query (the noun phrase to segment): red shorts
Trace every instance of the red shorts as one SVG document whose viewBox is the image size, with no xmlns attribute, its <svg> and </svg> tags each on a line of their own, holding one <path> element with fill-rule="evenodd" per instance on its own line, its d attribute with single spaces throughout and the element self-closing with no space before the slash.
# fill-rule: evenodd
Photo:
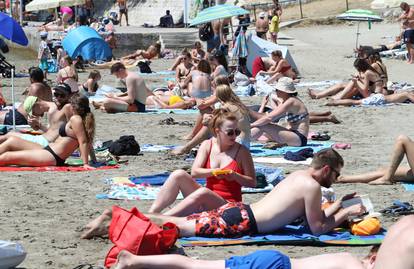
<svg viewBox="0 0 414 269">
<path fill-rule="evenodd" d="M 257 228 L 255 219 L 249 205 L 246 205 L 240 202 L 236 203 L 232 202 L 224 205 L 217 209 L 191 215 L 186 218 L 190 220 L 196 219 L 195 235 L 203 237 L 240 237 L 245 235 L 256 234 L 257 232 Z"/>
<path fill-rule="evenodd" d="M 252 64 L 252 73 L 253 77 L 257 77 L 256 76 L 259 71 L 265 71 L 265 66 L 263 62 L 261 56 L 260 58 L 259 56 L 255 58 Z"/>
</svg>

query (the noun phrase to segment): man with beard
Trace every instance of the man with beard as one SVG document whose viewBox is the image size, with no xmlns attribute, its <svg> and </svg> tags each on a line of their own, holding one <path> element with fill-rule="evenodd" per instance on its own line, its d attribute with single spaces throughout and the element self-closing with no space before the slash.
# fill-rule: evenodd
<svg viewBox="0 0 414 269">
<path fill-rule="evenodd" d="M 334 149 L 327 149 L 316 153 L 309 169 L 293 172 L 283 180 L 268 194 L 257 202 L 250 205 L 239 203 L 228 203 L 215 210 L 198 213 L 185 217 L 177 217 L 154 214 L 144 214 L 152 219 L 160 223 L 170 222 L 175 223 L 179 229 L 181 237 L 199 236 L 204 237 L 237 237 L 245 235 L 262 234 L 273 232 L 293 222 L 299 218 L 305 219 L 311 232 L 315 235 L 324 234 L 337 227 L 351 216 L 362 215 L 366 211 L 360 203 L 343 209 L 341 205 L 342 201 L 352 198 L 355 194 L 346 195 L 325 210 L 321 210 L 321 186 L 330 187 L 339 175 L 344 163 L 342 158 Z M 87 230 L 81 237 L 86 239 L 107 233 L 106 221 L 110 220 L 112 216 L 111 211 L 107 210 L 103 214 L 86 226 Z M 196 191 L 184 199 L 192 199 L 191 195 L 198 195 Z"/>
</svg>

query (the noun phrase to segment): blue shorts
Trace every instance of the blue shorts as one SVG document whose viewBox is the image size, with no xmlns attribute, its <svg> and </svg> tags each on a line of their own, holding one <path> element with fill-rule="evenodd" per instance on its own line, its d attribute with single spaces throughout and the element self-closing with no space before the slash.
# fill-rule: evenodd
<svg viewBox="0 0 414 269">
<path fill-rule="evenodd" d="M 47 59 L 43 59 L 41 60 L 40 61 L 39 68 L 43 70 L 41 71 L 48 71 L 49 68 L 48 61 Z"/>
<path fill-rule="evenodd" d="M 42 135 L 35 135 L 25 134 L 21 136 L 21 138 L 27 141 L 35 143 L 41 145 L 43 148 L 49 145 L 49 141 Z"/>
<path fill-rule="evenodd" d="M 214 35 L 211 39 L 207 41 L 207 48 L 208 50 L 217 49 L 219 48 L 221 42 L 220 41 L 220 36 L 218 35 Z"/>
<path fill-rule="evenodd" d="M 234 256 L 229 259 L 225 261 L 225 268 L 228 269 L 290 269 L 291 265 L 289 257 L 277 251 L 269 250 L 259 250 L 245 256 Z"/>
</svg>

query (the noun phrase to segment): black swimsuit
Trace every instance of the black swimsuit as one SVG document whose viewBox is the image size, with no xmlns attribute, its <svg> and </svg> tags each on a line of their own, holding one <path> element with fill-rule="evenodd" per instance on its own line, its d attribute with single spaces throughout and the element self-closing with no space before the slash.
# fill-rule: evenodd
<svg viewBox="0 0 414 269">
<path fill-rule="evenodd" d="M 51 146 L 46 146 L 44 149 L 52 154 L 52 155 L 55 159 L 56 163 L 56 166 L 64 166 L 65 164 L 65 160 L 64 160 L 57 155 L 50 147 Z M 58 132 L 61 137 L 69 137 L 66 132 L 66 123 L 62 123 L 62 124 L 59 128 L 59 132 Z"/>
</svg>

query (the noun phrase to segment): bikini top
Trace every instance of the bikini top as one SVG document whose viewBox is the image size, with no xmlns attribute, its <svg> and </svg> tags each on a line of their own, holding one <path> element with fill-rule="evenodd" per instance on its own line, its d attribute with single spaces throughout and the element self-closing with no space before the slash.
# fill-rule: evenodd
<svg viewBox="0 0 414 269">
<path fill-rule="evenodd" d="M 67 123 L 62 123 L 59 128 L 59 131 L 58 132 L 61 137 L 68 137 L 74 139 L 76 139 L 70 136 L 66 133 L 66 127 Z"/>
<path fill-rule="evenodd" d="M 286 121 L 290 123 L 297 123 L 306 119 L 309 115 L 309 113 L 307 112 L 299 114 L 287 113 L 286 116 Z"/>
<path fill-rule="evenodd" d="M 211 176 L 206 178 L 207 182 L 206 187 L 219 195 L 226 200 L 230 202 L 238 202 L 242 201 L 241 186 L 240 184 L 234 181 L 229 181 L 225 179 L 220 179 L 214 176 Z M 226 166 L 219 169 L 225 169 L 232 170 L 238 173 L 242 173 L 242 170 L 240 169 L 236 159 L 241 147 L 240 144 L 232 161 Z M 213 143 L 211 139 L 211 141 L 209 154 L 204 168 L 211 168 L 210 161 L 210 157 Z"/>
<path fill-rule="evenodd" d="M 76 80 L 76 76 L 68 76 L 68 72 L 64 69 L 63 68 L 63 72 L 64 70 L 67 76 L 66 77 L 62 77 L 62 82 L 64 82 L 68 79 L 72 78 L 72 79 Z"/>
</svg>

